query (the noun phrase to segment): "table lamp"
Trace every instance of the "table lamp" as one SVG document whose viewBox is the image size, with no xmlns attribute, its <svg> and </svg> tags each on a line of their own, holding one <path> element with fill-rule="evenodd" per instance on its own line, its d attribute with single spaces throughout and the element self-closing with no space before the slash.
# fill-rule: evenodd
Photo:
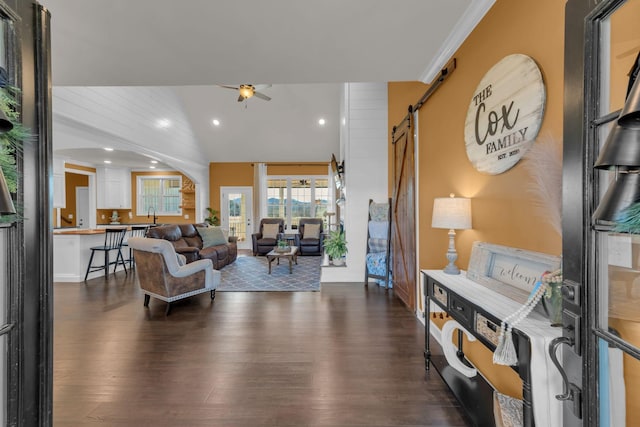
<svg viewBox="0 0 640 427">
<path fill-rule="evenodd" d="M 457 253 L 455 247 L 455 229 L 471 229 L 471 200 L 467 198 L 455 197 L 453 193 L 449 197 L 437 198 L 434 199 L 434 204 L 432 220 L 432 227 L 448 229 L 449 245 L 446 257 L 449 261 L 448 265 L 444 268 L 444 272 L 448 274 L 459 274 L 460 270 L 455 264 L 457 257 Z"/>
</svg>

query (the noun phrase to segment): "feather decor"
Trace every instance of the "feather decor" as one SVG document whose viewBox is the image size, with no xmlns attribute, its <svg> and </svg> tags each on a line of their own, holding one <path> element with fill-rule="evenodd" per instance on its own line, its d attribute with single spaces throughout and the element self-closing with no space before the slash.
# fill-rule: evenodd
<svg viewBox="0 0 640 427">
<path fill-rule="evenodd" d="M 562 235 L 562 160 L 561 145 L 548 135 L 538 138 L 525 155 L 523 164 L 531 178 L 527 185 L 526 190 L 531 197 L 536 213 L 545 219 L 560 236 Z"/>
</svg>

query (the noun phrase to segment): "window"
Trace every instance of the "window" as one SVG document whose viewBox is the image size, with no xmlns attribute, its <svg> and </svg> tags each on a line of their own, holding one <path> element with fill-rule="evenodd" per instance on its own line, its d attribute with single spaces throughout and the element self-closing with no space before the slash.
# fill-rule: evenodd
<svg viewBox="0 0 640 427">
<path fill-rule="evenodd" d="M 324 213 L 328 210 L 330 194 L 327 177 L 267 177 L 267 217 L 284 218 L 287 229 L 297 229 L 300 218 L 315 217 L 324 218 Z"/>
<path fill-rule="evenodd" d="M 139 176 L 137 180 L 137 210 L 138 214 L 149 212 L 155 210 L 156 215 L 174 216 L 182 214 L 181 206 L 181 200 L 182 176 Z"/>
<path fill-rule="evenodd" d="M 287 179 L 271 179 L 267 181 L 267 217 L 276 218 L 282 218 L 286 217 L 286 209 L 288 197 Z"/>
</svg>

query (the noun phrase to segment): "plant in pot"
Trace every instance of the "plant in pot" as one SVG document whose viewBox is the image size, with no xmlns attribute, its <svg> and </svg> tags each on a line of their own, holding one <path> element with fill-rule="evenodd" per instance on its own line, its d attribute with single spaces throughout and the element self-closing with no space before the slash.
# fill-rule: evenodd
<svg viewBox="0 0 640 427">
<path fill-rule="evenodd" d="M 204 219 L 210 225 L 214 226 L 218 226 L 220 225 L 220 221 L 218 215 L 218 211 L 209 207 L 206 208 L 206 209 L 210 215 Z"/>
<path fill-rule="evenodd" d="M 333 265 L 339 266 L 344 264 L 344 257 L 348 251 L 347 244 L 344 232 L 340 230 L 336 230 L 331 232 L 330 232 L 328 237 L 324 239 L 324 245 L 325 253 L 331 258 Z"/>
</svg>

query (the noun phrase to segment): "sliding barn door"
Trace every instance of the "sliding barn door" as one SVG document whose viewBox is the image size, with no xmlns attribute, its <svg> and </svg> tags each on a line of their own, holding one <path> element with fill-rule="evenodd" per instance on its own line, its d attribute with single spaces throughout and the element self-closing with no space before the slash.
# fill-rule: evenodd
<svg viewBox="0 0 640 427">
<path fill-rule="evenodd" d="M 393 227 L 392 231 L 393 251 L 393 281 L 394 293 L 413 311 L 415 307 L 416 272 L 415 195 L 415 170 L 413 126 L 412 113 L 410 112 L 407 116 L 398 126 L 394 127 L 392 139 L 393 143 Z"/>
</svg>

